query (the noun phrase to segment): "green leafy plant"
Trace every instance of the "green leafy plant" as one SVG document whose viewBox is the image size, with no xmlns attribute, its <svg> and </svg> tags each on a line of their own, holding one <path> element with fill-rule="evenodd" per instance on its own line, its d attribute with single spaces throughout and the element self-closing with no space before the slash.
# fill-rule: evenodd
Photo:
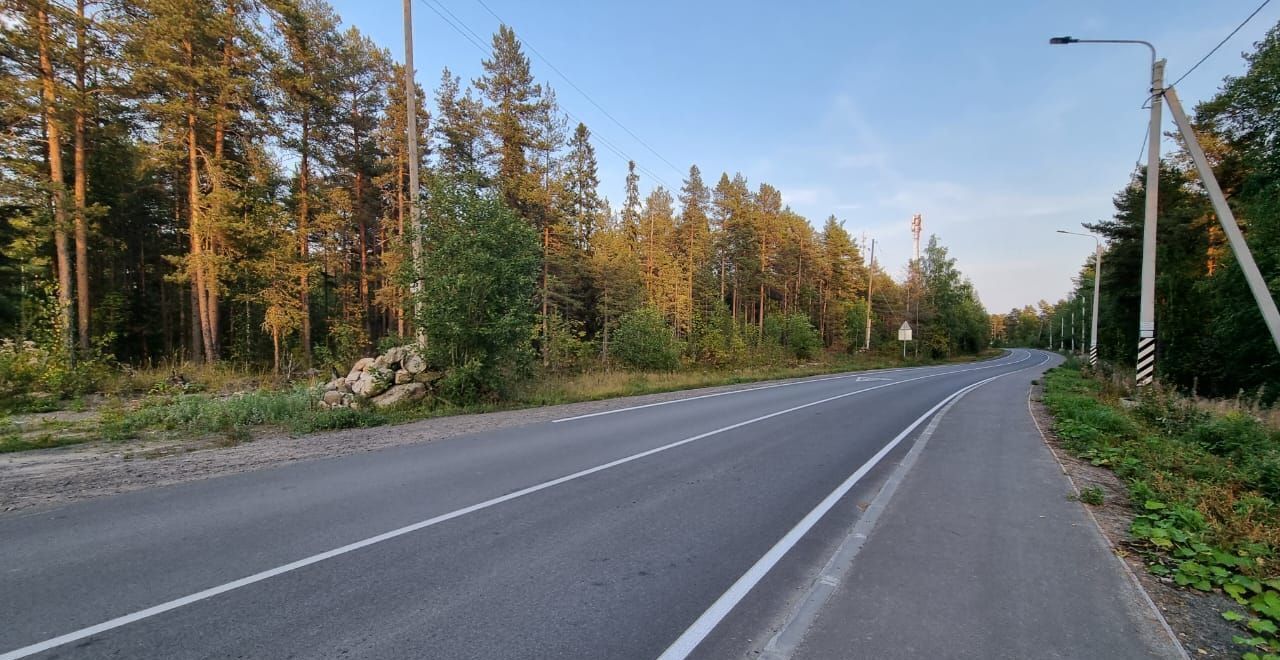
<svg viewBox="0 0 1280 660">
<path fill-rule="evenodd" d="M 1079 499 L 1082 503 L 1088 504 L 1094 506 L 1098 506 L 1103 504 L 1105 500 L 1105 495 L 1103 490 L 1097 486 L 1089 486 L 1080 490 Z"/>
</svg>

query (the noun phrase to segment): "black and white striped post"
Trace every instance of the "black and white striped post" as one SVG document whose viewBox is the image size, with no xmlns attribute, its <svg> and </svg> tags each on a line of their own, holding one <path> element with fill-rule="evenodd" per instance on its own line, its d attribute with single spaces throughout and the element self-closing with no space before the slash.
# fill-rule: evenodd
<svg viewBox="0 0 1280 660">
<path fill-rule="evenodd" d="M 1139 346 L 1137 362 L 1136 381 L 1138 386 L 1147 386 L 1153 382 L 1155 366 L 1155 338 L 1154 333 L 1139 338 Z"/>
</svg>

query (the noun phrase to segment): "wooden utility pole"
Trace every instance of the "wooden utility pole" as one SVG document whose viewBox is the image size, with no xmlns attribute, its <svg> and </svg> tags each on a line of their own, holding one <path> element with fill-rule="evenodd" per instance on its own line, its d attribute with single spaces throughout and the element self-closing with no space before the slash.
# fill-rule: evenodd
<svg viewBox="0 0 1280 660">
<path fill-rule="evenodd" d="M 864 350 L 870 351 L 870 338 L 872 326 L 872 317 L 871 313 L 872 305 L 872 294 L 874 278 L 875 262 L 875 238 L 871 240 L 870 260 L 870 265 L 868 271 L 868 280 L 867 303 L 866 308 L 865 341 Z"/>
<path fill-rule="evenodd" d="M 408 164 L 408 176 L 407 209 L 413 233 L 412 264 L 414 275 L 411 286 L 414 308 L 414 321 L 418 342 L 424 345 L 426 339 L 421 322 L 422 303 L 420 299 L 422 285 L 421 276 L 421 263 L 423 246 L 422 227 L 419 218 L 417 205 L 419 190 L 419 163 L 417 139 L 416 92 L 413 58 L 413 48 L 411 0 L 403 0 L 405 51 L 404 88 L 407 112 L 406 147 Z"/>
</svg>

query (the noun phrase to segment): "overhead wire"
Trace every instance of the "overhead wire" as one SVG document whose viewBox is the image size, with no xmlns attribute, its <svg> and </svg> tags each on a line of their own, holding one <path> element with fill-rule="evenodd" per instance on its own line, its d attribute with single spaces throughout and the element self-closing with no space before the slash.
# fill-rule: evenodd
<svg viewBox="0 0 1280 660">
<path fill-rule="evenodd" d="M 1189 69 L 1176 80 L 1168 86 L 1172 88 L 1193 72 L 1210 57 L 1214 54 L 1271 2 L 1271 0 L 1264 0 L 1259 6 L 1234 29 Z"/>
<path fill-rule="evenodd" d="M 475 47 L 486 57 L 493 57 L 492 50 L 483 44 L 483 39 L 438 0 L 418 0 L 429 9 L 451 28 Z M 629 163 L 634 163 L 637 170 L 652 178 L 665 188 L 672 190 L 671 186 L 659 175 L 643 165 L 598 132 L 593 131 L 590 136 L 600 144 L 623 160 Z M 584 122 L 568 109 L 561 107 L 560 110 L 573 121 L 584 124 Z M 540 58 L 554 69 L 553 65 L 539 54 Z M 521 41 L 522 45 L 534 50 L 527 42 Z M 433 2 L 441 8 L 433 6 Z M 490 9 L 490 13 L 497 17 Z M 575 89 L 581 90 L 574 85 Z"/>
<path fill-rule="evenodd" d="M 655 149 L 646 141 L 625 125 L 599 103 L 589 94 L 575 83 L 558 67 L 526 40 L 518 38 L 521 43 L 537 56 L 589 102 L 615 124 L 656 157 L 678 174 L 683 175 L 685 172 L 671 162 Z M 508 24 L 482 0 L 475 1 L 497 20 L 504 25 Z"/>
</svg>

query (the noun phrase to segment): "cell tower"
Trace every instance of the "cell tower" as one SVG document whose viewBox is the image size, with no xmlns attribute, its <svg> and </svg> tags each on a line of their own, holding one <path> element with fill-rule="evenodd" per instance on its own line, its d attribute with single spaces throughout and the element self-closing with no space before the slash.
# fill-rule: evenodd
<svg viewBox="0 0 1280 660">
<path fill-rule="evenodd" d="M 920 241 L 922 230 L 922 214 L 915 214 L 912 219 L 911 228 L 914 246 L 914 258 L 917 262 L 920 258 Z"/>
</svg>

